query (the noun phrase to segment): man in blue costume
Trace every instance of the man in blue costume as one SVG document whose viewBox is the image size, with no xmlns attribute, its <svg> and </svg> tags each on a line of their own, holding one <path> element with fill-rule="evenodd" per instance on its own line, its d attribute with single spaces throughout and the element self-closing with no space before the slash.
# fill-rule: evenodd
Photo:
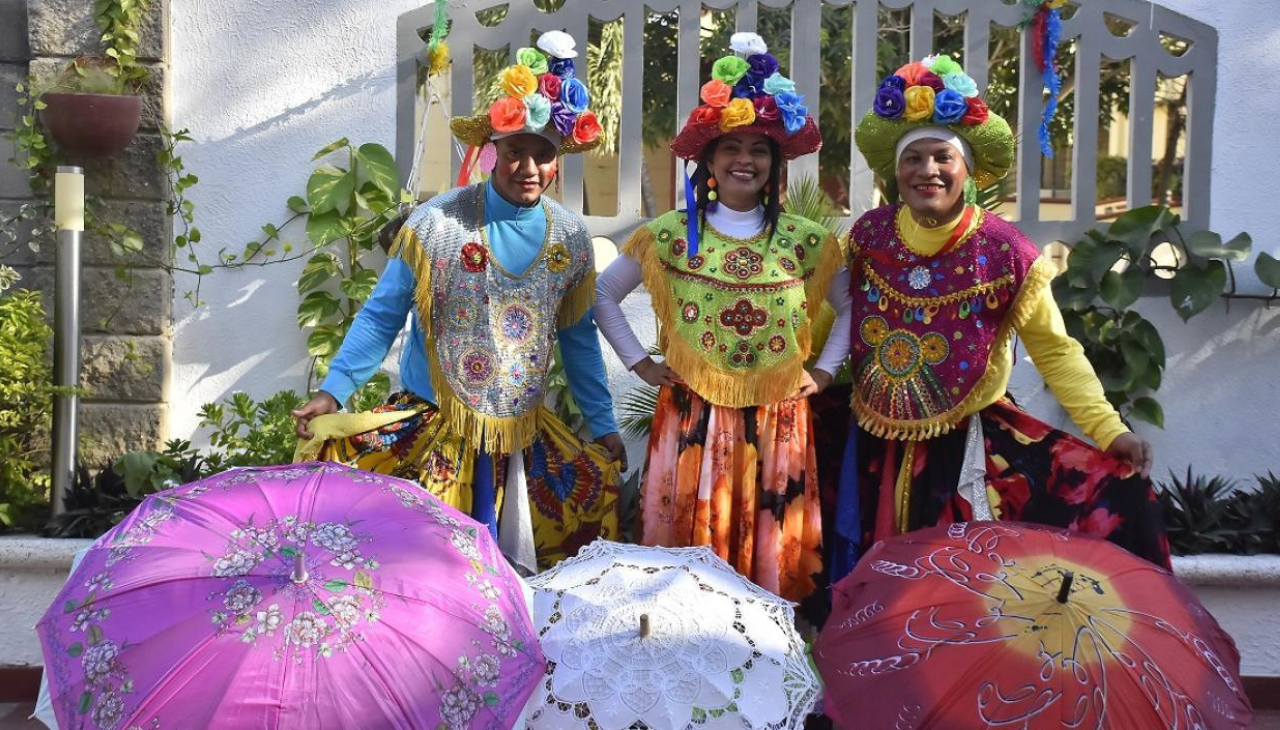
<svg viewBox="0 0 1280 730">
<path fill-rule="evenodd" d="M 623 443 L 618 435 L 597 332 L 591 317 L 595 277 L 591 238 L 580 218 L 543 195 L 558 171 L 559 154 L 587 151 L 598 144 L 599 126 L 589 109 L 586 87 L 574 77 L 572 38 L 554 31 L 540 38 L 537 49 L 520 49 L 519 62 L 502 71 L 498 81 L 506 93 L 485 114 L 452 120 L 452 133 L 470 146 L 467 166 L 474 157 L 493 172 L 487 183 L 452 189 L 417 207 L 397 236 L 387 266 L 371 298 L 358 315 L 316 396 L 294 413 L 304 456 L 325 458 L 417 481 L 441 499 L 489 526 L 509 560 L 528 572 L 547 567 L 598 537 L 616 538 L 619 467 L 625 468 Z M 399 369 L 404 390 L 372 413 L 332 415 L 378 368 L 411 311 L 412 324 Z M 584 444 L 543 405 L 548 365 L 558 341 L 569 385 L 597 444 Z"/>
</svg>

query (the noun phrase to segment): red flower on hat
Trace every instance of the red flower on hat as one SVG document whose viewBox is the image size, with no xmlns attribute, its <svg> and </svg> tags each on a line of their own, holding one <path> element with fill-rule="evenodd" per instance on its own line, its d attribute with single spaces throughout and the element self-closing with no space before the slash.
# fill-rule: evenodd
<svg viewBox="0 0 1280 730">
<path fill-rule="evenodd" d="M 551 101 L 559 100 L 561 91 L 562 79 L 558 76 L 551 73 L 545 73 L 539 79 L 539 92 Z"/>
<path fill-rule="evenodd" d="M 593 142 L 599 137 L 601 130 L 598 120 L 594 112 L 587 110 L 578 115 L 573 131 L 573 139 L 580 144 L 587 144 Z"/>
<path fill-rule="evenodd" d="M 781 117 L 781 113 L 773 96 L 764 95 L 754 99 L 755 115 L 757 119 L 767 122 L 777 121 Z"/>
<path fill-rule="evenodd" d="M 722 111 L 718 108 L 703 105 L 697 108 L 692 112 L 688 123 L 691 125 L 717 125 Z"/>
<path fill-rule="evenodd" d="M 961 124 L 965 126 L 974 126 L 982 124 L 987 120 L 989 113 L 988 107 L 980 97 L 975 96 L 967 99 L 968 109 L 961 119 Z"/>
</svg>

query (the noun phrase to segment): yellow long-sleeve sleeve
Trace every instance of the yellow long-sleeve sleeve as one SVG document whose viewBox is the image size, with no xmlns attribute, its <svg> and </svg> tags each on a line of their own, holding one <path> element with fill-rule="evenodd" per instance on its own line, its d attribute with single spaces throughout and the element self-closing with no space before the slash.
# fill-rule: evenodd
<svg viewBox="0 0 1280 730">
<path fill-rule="evenodd" d="M 1129 431 L 1105 396 L 1102 386 L 1079 343 L 1067 333 L 1061 313 L 1049 287 L 1044 286 L 1030 315 L 1017 332 L 1040 375 L 1079 428 L 1102 449 L 1107 449 L 1116 437 Z M 977 410 L 987 407 L 1006 395 L 1013 365 L 1012 340 L 1007 338 L 993 349 L 988 367 L 994 371 L 982 396 L 976 400 Z M 910 219 L 908 209 L 904 206 L 899 213 L 899 227 L 904 233 L 905 243 L 918 254 L 929 256 L 938 252 L 950 236 L 956 224 L 932 229 L 923 228 Z M 976 227 L 981 220 L 975 215 L 971 226 Z"/>
</svg>

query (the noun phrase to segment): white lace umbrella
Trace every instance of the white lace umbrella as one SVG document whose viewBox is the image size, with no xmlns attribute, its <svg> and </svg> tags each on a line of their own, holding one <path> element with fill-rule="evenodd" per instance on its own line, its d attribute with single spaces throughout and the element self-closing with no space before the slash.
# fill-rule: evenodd
<svg viewBox="0 0 1280 730">
<path fill-rule="evenodd" d="M 547 677 L 531 699 L 527 713 L 529 730 L 562 730 L 594 724 L 601 730 L 623 730 L 639 723 L 651 730 L 799 729 L 813 707 L 820 685 L 806 658 L 803 642 L 795 629 L 793 605 L 746 580 L 708 548 L 648 548 L 597 540 L 574 557 L 529 581 L 534 591 L 534 619 L 549 666 Z"/>
</svg>

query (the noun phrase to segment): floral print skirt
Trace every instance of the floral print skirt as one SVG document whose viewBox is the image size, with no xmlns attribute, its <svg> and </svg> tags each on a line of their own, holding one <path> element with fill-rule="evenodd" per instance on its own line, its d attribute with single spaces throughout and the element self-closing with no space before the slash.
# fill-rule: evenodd
<svg viewBox="0 0 1280 730">
<path fill-rule="evenodd" d="M 478 451 L 449 429 L 434 406 L 411 394 L 398 392 L 374 412 L 404 411 L 407 417 L 381 428 L 326 442 L 319 459 L 345 463 L 360 469 L 414 481 L 449 505 L 472 516 L 501 513 L 502 486 L 506 481 L 507 455 L 495 455 L 492 460 L 481 459 Z M 551 412 L 545 408 L 540 412 L 538 435 L 523 453 L 539 570 L 548 568 L 598 538 L 618 539 L 618 499 L 620 476 L 617 463 L 610 462 L 606 451 L 594 444 L 583 442 Z M 485 482 L 496 485 L 497 505 L 475 505 L 473 490 L 481 464 L 493 464 L 494 475 Z"/>
<path fill-rule="evenodd" d="M 1170 552 L 1152 482 L 1134 473 L 1129 466 L 1088 443 L 1040 421 L 1003 399 L 980 412 L 986 455 L 986 484 L 992 511 L 998 519 L 1031 522 L 1066 528 L 1107 539 L 1163 567 L 1170 567 Z M 964 456 L 966 428 L 962 427 L 946 435 L 921 442 L 881 440 L 861 430 L 857 435 L 856 456 L 864 545 L 897 532 L 894 498 L 897 479 L 904 460 L 910 460 L 912 473 L 905 501 L 907 530 L 973 519 L 970 504 L 957 493 L 957 483 Z M 849 487 L 847 475 L 841 475 L 841 491 Z"/>
<path fill-rule="evenodd" d="M 761 586 L 789 600 L 800 601 L 816 590 L 815 576 L 821 573 L 821 517 L 811 416 L 806 399 L 789 400 L 761 406 L 734 409 L 710 404 L 685 386 L 664 386 L 660 391 L 649 442 L 639 513 L 641 542 L 646 545 L 674 547 L 708 545 L 739 572 Z"/>
</svg>

